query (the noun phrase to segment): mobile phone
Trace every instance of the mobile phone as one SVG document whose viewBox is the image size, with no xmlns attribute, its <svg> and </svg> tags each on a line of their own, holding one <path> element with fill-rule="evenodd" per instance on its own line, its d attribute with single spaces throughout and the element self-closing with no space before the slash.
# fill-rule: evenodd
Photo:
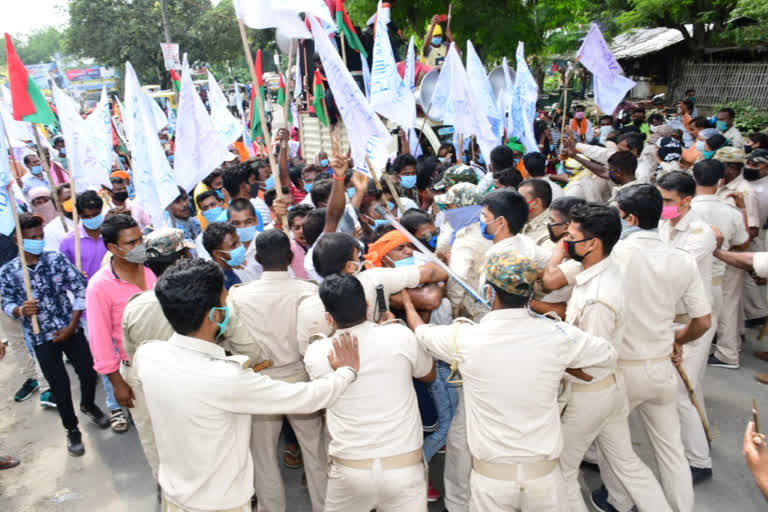
<svg viewBox="0 0 768 512">
<path fill-rule="evenodd" d="M 752 411 L 754 427 L 755 434 L 760 433 L 759 426 L 759 417 L 758 410 L 756 402 L 756 401 L 753 397 L 752 404 Z"/>
<path fill-rule="evenodd" d="M 441 14 L 443 15 L 439 15 L 438 20 L 440 23 L 444 23 L 447 22 L 448 18 L 448 15 L 446 14 Z"/>
<path fill-rule="evenodd" d="M 384 314 L 387 310 L 387 306 L 385 300 L 384 290 L 383 285 L 377 285 L 375 291 L 376 289 L 376 297 L 377 295 L 376 301 L 378 309 L 378 314 Z"/>
</svg>

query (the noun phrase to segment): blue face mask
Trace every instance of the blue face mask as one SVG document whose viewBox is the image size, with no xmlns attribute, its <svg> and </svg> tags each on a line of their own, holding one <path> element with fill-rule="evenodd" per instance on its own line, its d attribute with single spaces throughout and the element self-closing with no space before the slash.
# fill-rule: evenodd
<svg viewBox="0 0 768 512">
<path fill-rule="evenodd" d="M 249 242 L 254 239 L 255 235 L 256 235 L 258 226 L 256 225 L 236 229 L 241 242 Z"/>
<path fill-rule="evenodd" d="M 31 254 L 35 255 L 39 255 L 43 252 L 44 244 L 44 240 L 28 239 L 23 239 L 23 248 L 25 252 Z"/>
<path fill-rule="evenodd" d="M 417 177 L 416 175 L 407 175 L 405 176 L 401 176 L 400 181 L 401 186 L 406 189 L 411 189 L 416 185 Z"/>
<path fill-rule="evenodd" d="M 329 160 L 327 159 L 324 159 L 320 160 L 320 166 L 324 168 L 327 168 L 329 164 Z"/>
<path fill-rule="evenodd" d="M 725 132 L 729 129 L 728 125 L 725 121 L 721 121 L 719 119 L 716 123 L 716 129 L 721 132 Z"/>
<path fill-rule="evenodd" d="M 387 202 L 387 206 L 390 211 L 392 211 L 394 210 L 396 206 L 395 203 L 388 201 Z"/>
<path fill-rule="evenodd" d="M 433 37 L 432 40 L 432 45 L 435 46 L 440 46 L 442 42 L 442 37 Z"/>
<path fill-rule="evenodd" d="M 397 261 L 393 261 L 393 263 L 396 268 L 398 267 L 402 267 L 415 265 L 415 260 L 413 256 Z"/>
<path fill-rule="evenodd" d="M 226 262 L 230 267 L 236 267 L 242 265 L 245 260 L 246 251 L 245 246 L 241 245 L 227 252 L 230 257 Z M 222 252 L 226 252 L 228 251 L 220 251 Z"/>
<path fill-rule="evenodd" d="M 477 163 L 483 165 L 485 165 L 485 161 L 483 155 L 481 154 L 477 156 Z"/>
<path fill-rule="evenodd" d="M 481 233 L 484 238 L 488 240 L 493 240 L 495 235 L 496 234 L 491 234 L 487 232 L 487 226 L 495 222 L 502 217 L 498 217 L 489 223 L 487 223 L 481 220 L 480 223 L 481 229 Z"/>
<path fill-rule="evenodd" d="M 702 154 L 704 158 L 708 160 L 713 158 L 714 154 L 715 156 L 716 151 L 712 150 L 713 151 L 702 151 Z"/>
<path fill-rule="evenodd" d="M 222 213 L 223 211 L 223 207 L 216 207 L 202 212 L 204 217 L 207 222 L 215 222 Z"/>
<path fill-rule="evenodd" d="M 695 144 L 696 149 L 700 152 L 703 152 L 705 149 L 705 142 L 703 141 L 697 140 Z"/>
<path fill-rule="evenodd" d="M 226 305 L 225 307 L 215 307 L 210 309 L 209 316 L 209 320 L 219 326 L 219 331 L 216 336 L 217 339 L 223 335 L 226 329 L 229 319 L 230 314 L 229 309 Z M 225 312 L 224 318 L 222 322 L 216 322 L 213 318 L 213 311 L 220 310 Z"/>
<path fill-rule="evenodd" d="M 222 191 L 219 189 L 214 189 L 215 192 L 217 196 L 220 200 L 223 200 L 224 198 Z"/>
<path fill-rule="evenodd" d="M 468 163 L 467 158 L 466 154 L 465 156 L 464 154 L 462 157 L 462 161 L 465 165 L 466 164 Z"/>
<path fill-rule="evenodd" d="M 268 191 L 273 189 L 275 188 L 274 181 L 274 177 L 270 175 L 268 179 L 265 182 L 264 188 Z"/>
<path fill-rule="evenodd" d="M 374 225 L 374 229 L 375 229 L 382 225 L 388 224 L 388 221 L 385 219 L 373 219 Z"/>
<path fill-rule="evenodd" d="M 354 197 L 356 191 L 354 187 L 350 187 L 346 189 L 347 196 L 351 199 Z"/>
<path fill-rule="evenodd" d="M 59 149 L 59 151 L 62 156 L 66 156 L 66 147 L 63 147 Z"/>
<path fill-rule="evenodd" d="M 304 190 L 307 192 L 305 193 L 310 193 L 311 187 L 312 187 L 312 183 L 305 183 L 304 188 Z"/>
<path fill-rule="evenodd" d="M 102 213 L 96 216 L 88 219 L 82 219 L 83 226 L 87 229 L 92 230 L 99 229 L 103 221 Z"/>
<path fill-rule="evenodd" d="M 445 164 L 447 160 L 447 157 L 438 157 L 438 159 L 441 163 Z"/>
<path fill-rule="evenodd" d="M 35 175 L 40 175 L 42 172 L 42 165 L 34 165 L 30 167 L 30 171 Z"/>
</svg>

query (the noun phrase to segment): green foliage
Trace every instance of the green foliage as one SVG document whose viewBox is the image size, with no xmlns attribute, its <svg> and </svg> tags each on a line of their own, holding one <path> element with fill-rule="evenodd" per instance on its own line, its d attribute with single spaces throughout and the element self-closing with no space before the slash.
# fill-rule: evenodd
<svg viewBox="0 0 768 512">
<path fill-rule="evenodd" d="M 725 104 L 721 104 L 714 106 L 713 110 L 714 114 L 722 108 L 727 107 L 733 109 L 736 116 L 733 124 L 745 135 L 765 129 L 768 125 L 768 114 L 761 112 L 747 102 L 732 102 Z"/>
<path fill-rule="evenodd" d="M 41 29 L 25 36 L 12 36 L 13 43 L 18 55 L 25 64 L 33 64 L 51 62 L 54 56 L 57 52 L 62 52 L 62 48 L 64 39 L 64 33 L 55 28 L 49 27 L 50 28 Z M 4 44 L 0 55 L 0 64 L 5 64 L 7 61 Z"/>
</svg>

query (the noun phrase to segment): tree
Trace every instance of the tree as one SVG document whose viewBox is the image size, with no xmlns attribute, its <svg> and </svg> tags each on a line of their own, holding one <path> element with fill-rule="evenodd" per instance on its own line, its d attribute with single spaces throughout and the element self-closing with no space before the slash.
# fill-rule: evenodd
<svg viewBox="0 0 768 512">
<path fill-rule="evenodd" d="M 49 62 L 53 60 L 55 54 L 62 51 L 64 39 L 64 32 L 52 27 L 38 30 L 28 35 L 17 35 L 12 37 L 16 50 L 22 61 L 26 64 L 33 64 Z M 5 64 L 7 60 L 3 44 L 3 49 L 0 53 L 0 63 Z"/>
</svg>

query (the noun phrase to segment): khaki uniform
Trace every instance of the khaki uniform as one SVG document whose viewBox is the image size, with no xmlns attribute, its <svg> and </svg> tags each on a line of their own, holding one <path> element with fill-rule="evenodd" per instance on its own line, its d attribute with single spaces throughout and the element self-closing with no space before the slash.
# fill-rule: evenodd
<svg viewBox="0 0 768 512">
<path fill-rule="evenodd" d="M 471 285 L 478 282 L 486 261 L 486 251 L 493 246 L 493 242 L 483 238 L 480 223 L 474 223 L 458 231 L 450 251 L 450 269 L 467 283 Z M 447 296 L 453 307 L 463 307 L 472 318 L 483 313 L 483 307 L 467 294 L 468 293 L 452 279 L 447 282 Z"/>
<path fill-rule="evenodd" d="M 626 392 L 621 374 L 615 372 L 615 368 L 584 368 L 585 372 L 594 378 L 589 383 L 566 374 L 569 391 L 567 405 L 562 415 L 564 447 L 560 457 L 560 466 L 567 486 L 570 511 L 586 512 L 587 508 L 584 502 L 578 480 L 580 463 L 591 444 L 595 442 L 601 455 L 628 491 L 640 511 L 671 511 L 660 486 L 653 474 L 633 450 L 627 418 L 629 410 Z M 608 257 L 577 275 L 566 315 L 567 322 L 593 335 L 610 341 L 617 351 L 620 346 L 624 328 L 624 295 L 619 267 Z"/>
<path fill-rule="evenodd" d="M 718 341 L 715 354 L 718 359 L 727 362 L 738 362 L 738 353 L 740 342 L 738 322 L 741 295 L 741 285 L 735 289 L 727 288 L 730 280 L 742 284 L 744 272 L 737 268 L 728 266 L 718 258 L 713 258 L 712 274 L 713 290 L 713 314 L 712 323 L 716 326 Z M 744 244 L 749 238 L 741 211 L 714 195 L 698 195 L 692 199 L 691 207 L 698 217 L 708 224 L 715 225 L 724 237 L 722 249 L 729 250 L 732 246 Z"/>
<path fill-rule="evenodd" d="M 252 414 L 309 414 L 332 404 L 355 379 L 354 371 L 342 367 L 327 378 L 316 382 L 291 384 L 278 381 L 243 367 L 245 356 L 226 357 L 224 349 L 217 344 L 175 333 L 167 342 L 147 342 L 139 348 L 133 361 L 139 389 L 143 388 L 155 432 L 159 458 L 159 483 L 167 501 L 186 511 L 239 509 L 249 505 L 254 492 L 254 469 L 249 449 Z"/>
<path fill-rule="evenodd" d="M 599 177 L 588 170 L 584 170 L 572 176 L 564 190 L 564 195 L 583 199 L 589 202 L 596 202 L 601 203 L 606 201 L 610 198 L 611 186 L 609 181 Z"/>
<path fill-rule="evenodd" d="M 527 222 L 520 233 L 529 237 L 538 245 L 542 245 L 544 242 L 549 241 L 549 232 L 547 227 L 549 222 L 550 212 L 549 208 L 547 208 L 534 218 Z"/>
<path fill-rule="evenodd" d="M 427 512 L 426 482 L 422 451 L 423 438 L 422 427 L 412 380 L 429 374 L 433 366 L 432 357 L 417 343 L 413 333 L 397 321 L 378 326 L 369 320 L 352 327 L 338 330 L 336 334 L 348 333 L 358 339 L 360 362 L 357 380 L 326 411 L 327 425 L 331 440 L 328 450 L 331 462 L 324 512 L 358 512 L 371 510 Z M 325 338 L 309 345 L 303 361 L 312 380 L 324 381 L 331 370 L 327 358 L 333 340 Z"/>
<path fill-rule="evenodd" d="M 753 267 L 756 274 L 760 277 L 764 278 L 768 278 L 768 253 L 763 252 L 761 253 L 755 253 L 753 259 Z"/>
<path fill-rule="evenodd" d="M 518 509 L 568 511 L 564 481 L 557 461 L 563 446 L 557 397 L 561 378 L 568 367 L 611 367 L 615 364 L 616 352 L 608 341 L 590 335 L 567 324 L 533 316 L 525 309 L 503 309 L 489 312 L 478 325 L 457 324 L 446 326 L 421 325 L 416 330 L 416 336 L 423 346 L 441 360 L 458 362 L 465 385 L 464 391 L 467 437 L 472 459 L 470 510 L 478 512 L 492 512 Z"/>
<path fill-rule="evenodd" d="M 711 314 L 711 306 L 694 257 L 663 242 L 656 231 L 642 230 L 631 234 L 615 246 L 612 256 L 620 267 L 625 296 L 626 325 L 619 352 L 619 367 L 624 377 L 630 408 L 638 410 L 654 449 L 664 491 L 668 502 L 675 511 L 692 511 L 694 502 L 690 468 L 685 456 L 680 431 L 680 422 L 677 409 L 678 376 L 670 360 L 673 342 L 673 329 L 676 306 L 681 301 L 689 318 L 695 318 Z M 601 457 L 600 465 L 603 481 L 609 492 L 611 504 L 622 512 L 628 511 L 632 506 L 632 502 L 609 464 L 605 464 Z"/>
<path fill-rule="evenodd" d="M 317 294 L 317 287 L 314 283 L 291 278 L 288 272 L 264 271 L 259 280 L 232 287 L 229 292 L 227 303 L 230 309 L 230 322 L 225 333 L 223 347 L 235 354 L 245 355 L 254 363 L 270 359 L 274 365 L 260 372 L 273 379 L 288 382 L 305 382 L 309 380 L 302 363 L 296 331 L 298 303 L 304 298 Z M 251 431 L 251 447 L 254 469 L 254 484 L 261 512 L 284 512 L 286 508 L 285 490 L 279 466 L 277 449 L 284 415 L 253 415 Z M 325 498 L 327 453 L 321 412 L 309 414 L 287 415 L 287 419 L 293 428 L 302 450 L 309 492 L 314 512 L 321 512 Z"/>
<path fill-rule="evenodd" d="M 389 309 L 389 296 L 408 288 L 414 288 L 420 285 L 420 267 L 415 265 L 402 268 L 390 268 L 376 267 L 354 274 L 363 287 L 368 307 L 367 312 L 367 319 L 375 321 L 377 316 L 376 303 L 376 289 L 379 285 L 383 286 L 386 305 Z M 297 317 L 297 334 L 300 354 L 304 354 L 311 338 L 316 335 L 329 336 L 333 331 L 326 318 L 325 309 L 319 296 L 317 293 L 299 302 Z"/>
<path fill-rule="evenodd" d="M 748 320 L 760 318 L 768 316 L 768 305 L 766 302 L 766 287 L 757 285 L 750 275 L 746 275 L 744 281 L 743 308 L 745 318 Z M 748 251 L 755 252 L 760 252 L 765 250 L 765 244 L 766 232 L 765 227 L 768 216 L 768 176 L 748 183 L 753 187 L 758 207 L 758 215 L 760 230 L 759 238 L 753 239 Z"/>
<path fill-rule="evenodd" d="M 564 196 L 564 189 L 558 183 L 551 180 L 550 176 L 546 174 L 546 176 L 539 179 L 544 179 L 549 184 L 552 191 L 552 200 L 554 200 Z"/>
<path fill-rule="evenodd" d="M 131 413 L 146 459 L 152 470 L 154 478 L 158 478 L 159 461 L 152 423 L 147 406 L 145 397 L 137 380 L 135 367 L 132 362 L 139 347 L 149 340 L 167 340 L 173 335 L 174 331 L 164 314 L 155 294 L 154 290 L 147 290 L 132 297 L 124 309 L 122 320 L 123 344 L 128 360 L 121 365 L 120 370 L 121 376 L 134 392 L 134 406 Z"/>
<path fill-rule="evenodd" d="M 619 193 L 623 190 L 630 187 L 641 183 L 639 179 L 634 180 L 622 185 L 615 186 L 612 188 L 611 195 L 609 202 L 611 204 L 616 204 L 616 199 Z"/>
</svg>

